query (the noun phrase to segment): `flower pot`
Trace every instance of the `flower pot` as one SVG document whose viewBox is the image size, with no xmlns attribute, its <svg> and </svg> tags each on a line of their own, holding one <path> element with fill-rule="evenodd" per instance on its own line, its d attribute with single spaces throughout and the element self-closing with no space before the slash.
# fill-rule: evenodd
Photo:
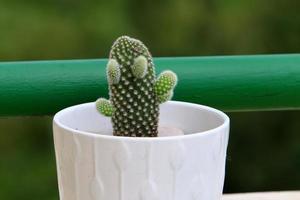
<svg viewBox="0 0 300 200">
<path fill-rule="evenodd" d="M 153 138 L 139 138 L 112 136 L 112 128 L 110 119 L 98 114 L 93 103 L 82 104 L 64 109 L 56 114 L 53 121 L 56 158 L 60 199 L 65 200 L 204 200 L 219 200 L 222 193 L 224 179 L 226 154 L 229 132 L 229 118 L 222 112 L 206 106 L 182 102 L 171 101 L 161 105 L 159 126 L 177 127 L 184 131 L 186 135 L 180 136 L 159 137 Z"/>
</svg>

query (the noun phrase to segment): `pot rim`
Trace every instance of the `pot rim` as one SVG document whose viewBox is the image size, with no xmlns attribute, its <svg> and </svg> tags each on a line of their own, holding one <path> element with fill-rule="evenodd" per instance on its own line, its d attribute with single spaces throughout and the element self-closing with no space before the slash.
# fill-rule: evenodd
<svg viewBox="0 0 300 200">
<path fill-rule="evenodd" d="M 147 142 L 148 141 L 159 141 L 172 140 L 191 139 L 194 137 L 204 137 L 218 132 L 223 129 L 229 128 L 230 119 L 229 118 L 224 112 L 208 106 L 192 103 L 180 101 L 168 101 L 167 104 L 171 104 L 187 106 L 193 107 L 196 109 L 200 109 L 212 112 L 218 116 L 222 118 L 223 122 L 222 124 L 214 128 L 205 131 L 197 132 L 191 134 L 176 136 L 153 137 L 138 137 L 120 136 L 108 135 L 98 134 L 86 131 L 81 130 L 77 130 L 65 125 L 64 124 L 60 122 L 60 118 L 62 117 L 64 113 L 81 106 L 89 106 L 95 102 L 93 102 L 79 104 L 65 108 L 61 110 L 54 115 L 53 122 L 53 126 L 54 124 L 63 129 L 67 130 L 67 131 L 90 137 L 100 138 L 110 140 L 127 140 Z"/>
</svg>

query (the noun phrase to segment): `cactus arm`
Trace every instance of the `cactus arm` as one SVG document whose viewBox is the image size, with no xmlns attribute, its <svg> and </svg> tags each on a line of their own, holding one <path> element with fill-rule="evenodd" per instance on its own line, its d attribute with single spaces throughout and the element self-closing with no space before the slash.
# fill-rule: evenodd
<svg viewBox="0 0 300 200">
<path fill-rule="evenodd" d="M 172 91 L 175 87 L 177 83 L 177 77 L 175 73 L 171 71 L 167 70 L 167 71 L 162 72 L 157 79 L 155 83 L 155 91 L 157 96 L 160 97 L 167 95 L 169 93 L 170 95 Z"/>
<path fill-rule="evenodd" d="M 111 84 L 117 84 L 119 83 L 121 74 L 120 69 L 118 62 L 114 59 L 110 59 L 108 62 L 106 70 L 107 74 L 108 83 Z"/>
<path fill-rule="evenodd" d="M 172 99 L 173 95 L 173 90 L 169 91 L 168 93 L 164 94 L 158 96 L 158 102 L 161 104 Z"/>
<path fill-rule="evenodd" d="M 147 67 L 148 63 L 146 58 L 145 57 L 141 55 L 134 59 L 134 62 L 132 66 L 131 65 L 131 70 L 133 74 L 136 78 L 142 78 L 146 75 L 147 71 Z"/>
<path fill-rule="evenodd" d="M 113 114 L 115 110 L 114 106 L 112 105 L 110 101 L 104 98 L 99 98 L 96 102 L 96 107 L 99 113 L 107 117 L 111 117 Z"/>
</svg>

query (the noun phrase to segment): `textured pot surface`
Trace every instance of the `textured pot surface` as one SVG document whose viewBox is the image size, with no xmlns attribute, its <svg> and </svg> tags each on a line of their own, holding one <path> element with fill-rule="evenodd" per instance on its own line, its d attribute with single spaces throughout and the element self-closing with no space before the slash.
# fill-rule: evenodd
<svg viewBox="0 0 300 200">
<path fill-rule="evenodd" d="M 112 136 L 111 120 L 98 114 L 93 103 L 82 104 L 65 109 L 56 114 L 53 121 L 54 137 L 60 198 L 62 200 L 198 200 L 202 199 L 213 200 L 219 200 L 222 193 L 224 178 L 226 153 L 229 131 L 229 119 L 225 114 L 213 108 L 189 103 L 171 101 L 161 105 L 160 110 L 160 126 L 166 126 L 179 128 L 185 132 L 184 136 L 149 138 L 133 138 Z"/>
</svg>

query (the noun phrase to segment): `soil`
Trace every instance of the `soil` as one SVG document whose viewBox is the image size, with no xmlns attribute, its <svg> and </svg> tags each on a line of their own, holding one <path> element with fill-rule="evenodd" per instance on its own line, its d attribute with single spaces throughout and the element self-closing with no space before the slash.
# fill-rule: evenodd
<svg viewBox="0 0 300 200">
<path fill-rule="evenodd" d="M 171 127 L 163 126 L 161 127 L 159 127 L 158 132 L 158 137 L 174 136 L 179 136 L 184 135 L 184 132 L 180 129 L 175 127 Z"/>
</svg>

